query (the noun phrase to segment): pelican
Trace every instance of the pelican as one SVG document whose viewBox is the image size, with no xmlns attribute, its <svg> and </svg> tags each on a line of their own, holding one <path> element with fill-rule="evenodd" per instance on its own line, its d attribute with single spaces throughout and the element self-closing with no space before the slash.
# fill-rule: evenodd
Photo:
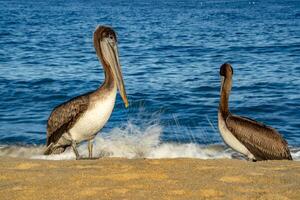
<svg viewBox="0 0 300 200">
<path fill-rule="evenodd" d="M 82 158 L 77 151 L 77 144 L 83 141 L 88 141 L 89 158 L 92 159 L 93 140 L 98 132 L 101 130 L 108 120 L 114 108 L 117 91 L 118 89 L 127 109 L 128 103 L 118 55 L 117 39 L 116 34 L 112 28 L 104 26 L 98 26 L 94 33 L 94 46 L 97 55 L 103 66 L 105 74 L 105 79 L 103 84 L 98 89 L 76 97 L 54 108 L 48 119 L 47 126 L 47 147 L 43 155 L 58 154 L 64 152 L 67 147 L 71 146 L 76 156 L 76 160 Z"/>
<path fill-rule="evenodd" d="M 221 88 L 221 92 L 219 108 L 218 115 L 218 124 L 219 130 L 223 139 L 225 143 L 233 149 L 245 155 L 248 159 L 253 161 L 266 160 L 292 160 L 292 158 L 287 143 L 275 129 L 271 127 L 265 125 L 261 123 L 248 118 L 234 115 L 230 112 L 228 106 L 229 96 L 231 91 L 232 83 L 233 69 L 230 64 L 226 63 L 220 67 L 220 75 L 222 79 Z"/>
</svg>

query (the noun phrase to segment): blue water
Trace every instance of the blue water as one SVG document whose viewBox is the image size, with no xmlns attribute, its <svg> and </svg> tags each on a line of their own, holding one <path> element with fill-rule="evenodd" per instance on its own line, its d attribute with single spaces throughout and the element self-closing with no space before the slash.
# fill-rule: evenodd
<svg viewBox="0 0 300 200">
<path fill-rule="evenodd" d="M 0 0 L 0 145 L 33 144 L 40 145 L 46 142 L 46 121 L 52 109 L 57 105 L 73 97 L 97 88 L 103 81 L 103 70 L 96 57 L 92 41 L 93 32 L 98 24 L 111 25 L 118 33 L 120 59 L 130 105 L 126 110 L 119 96 L 113 113 L 103 132 L 108 134 L 115 128 L 126 128 L 129 122 L 142 130 L 153 124 L 159 124 L 161 131 L 159 137 L 161 142 L 209 144 L 223 144 L 217 128 L 217 113 L 220 89 L 219 68 L 222 63 L 229 62 L 233 65 L 234 71 L 233 89 L 230 99 L 230 106 L 233 113 L 250 117 L 276 127 L 292 147 L 300 147 L 300 1 L 198 1 L 194 0 L 178 1 L 173 0 L 163 1 L 84 1 L 74 0 L 68 3 L 64 1 L 26 1 L 14 0 L 6 1 Z"/>
</svg>

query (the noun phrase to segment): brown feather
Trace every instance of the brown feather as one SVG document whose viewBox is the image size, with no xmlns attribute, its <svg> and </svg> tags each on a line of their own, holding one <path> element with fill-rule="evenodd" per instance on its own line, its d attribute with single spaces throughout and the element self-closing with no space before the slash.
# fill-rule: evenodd
<svg viewBox="0 0 300 200">
<path fill-rule="evenodd" d="M 257 160 L 272 160 L 285 159 L 292 160 L 292 159 L 287 143 L 276 130 L 261 123 L 248 118 L 241 117 L 239 116 L 235 116 L 230 114 L 226 119 L 226 126 L 237 139 L 255 156 Z"/>
<path fill-rule="evenodd" d="M 74 98 L 54 108 L 48 120 L 47 125 L 47 146 L 58 141 L 62 135 L 64 133 L 71 129 L 76 122 L 82 115 L 87 109 L 89 104 L 89 93 L 86 94 L 82 95 Z"/>
</svg>

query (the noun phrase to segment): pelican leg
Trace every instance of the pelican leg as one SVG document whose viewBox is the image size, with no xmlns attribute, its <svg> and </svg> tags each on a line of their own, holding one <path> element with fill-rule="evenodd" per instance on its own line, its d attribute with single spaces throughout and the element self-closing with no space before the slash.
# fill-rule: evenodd
<svg viewBox="0 0 300 200">
<path fill-rule="evenodd" d="M 92 157 L 93 143 L 94 139 L 90 139 L 88 142 L 88 147 L 89 155 L 89 159 L 90 159 L 94 158 Z"/>
<path fill-rule="evenodd" d="M 76 146 L 77 146 L 76 142 L 73 140 L 72 139 L 72 144 L 71 144 L 73 151 L 74 152 L 76 156 L 76 160 L 78 160 L 82 158 L 80 157 Z"/>
</svg>

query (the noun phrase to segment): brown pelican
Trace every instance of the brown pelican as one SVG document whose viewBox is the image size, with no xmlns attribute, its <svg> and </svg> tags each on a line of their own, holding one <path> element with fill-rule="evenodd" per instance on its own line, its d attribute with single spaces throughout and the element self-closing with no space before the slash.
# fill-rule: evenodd
<svg viewBox="0 0 300 200">
<path fill-rule="evenodd" d="M 230 113 L 228 106 L 228 102 L 232 84 L 233 69 L 230 64 L 226 63 L 220 67 L 220 75 L 222 78 L 221 90 L 221 94 L 218 115 L 218 122 L 219 130 L 224 141 L 228 145 L 233 149 L 247 156 L 249 160 L 255 161 L 258 160 L 279 160 L 283 159 L 292 160 L 292 158 L 287 143 L 276 130 L 259 122 L 253 120 L 248 118 L 234 115 Z"/>
<path fill-rule="evenodd" d="M 85 141 L 89 141 L 88 148 L 89 154 L 89 158 L 92 158 L 93 140 L 99 130 L 101 130 L 108 120 L 113 110 L 118 87 L 126 108 L 128 106 L 128 102 L 126 94 L 118 55 L 117 40 L 116 34 L 112 28 L 104 26 L 98 26 L 94 33 L 94 45 L 97 55 L 103 66 L 105 74 L 105 82 L 96 90 L 74 98 L 54 108 L 47 122 L 47 148 L 44 153 L 45 155 L 54 154 L 58 154 L 64 152 L 67 147 L 71 146 L 76 156 L 76 160 L 80 158 L 76 147 L 78 143 Z"/>
</svg>

